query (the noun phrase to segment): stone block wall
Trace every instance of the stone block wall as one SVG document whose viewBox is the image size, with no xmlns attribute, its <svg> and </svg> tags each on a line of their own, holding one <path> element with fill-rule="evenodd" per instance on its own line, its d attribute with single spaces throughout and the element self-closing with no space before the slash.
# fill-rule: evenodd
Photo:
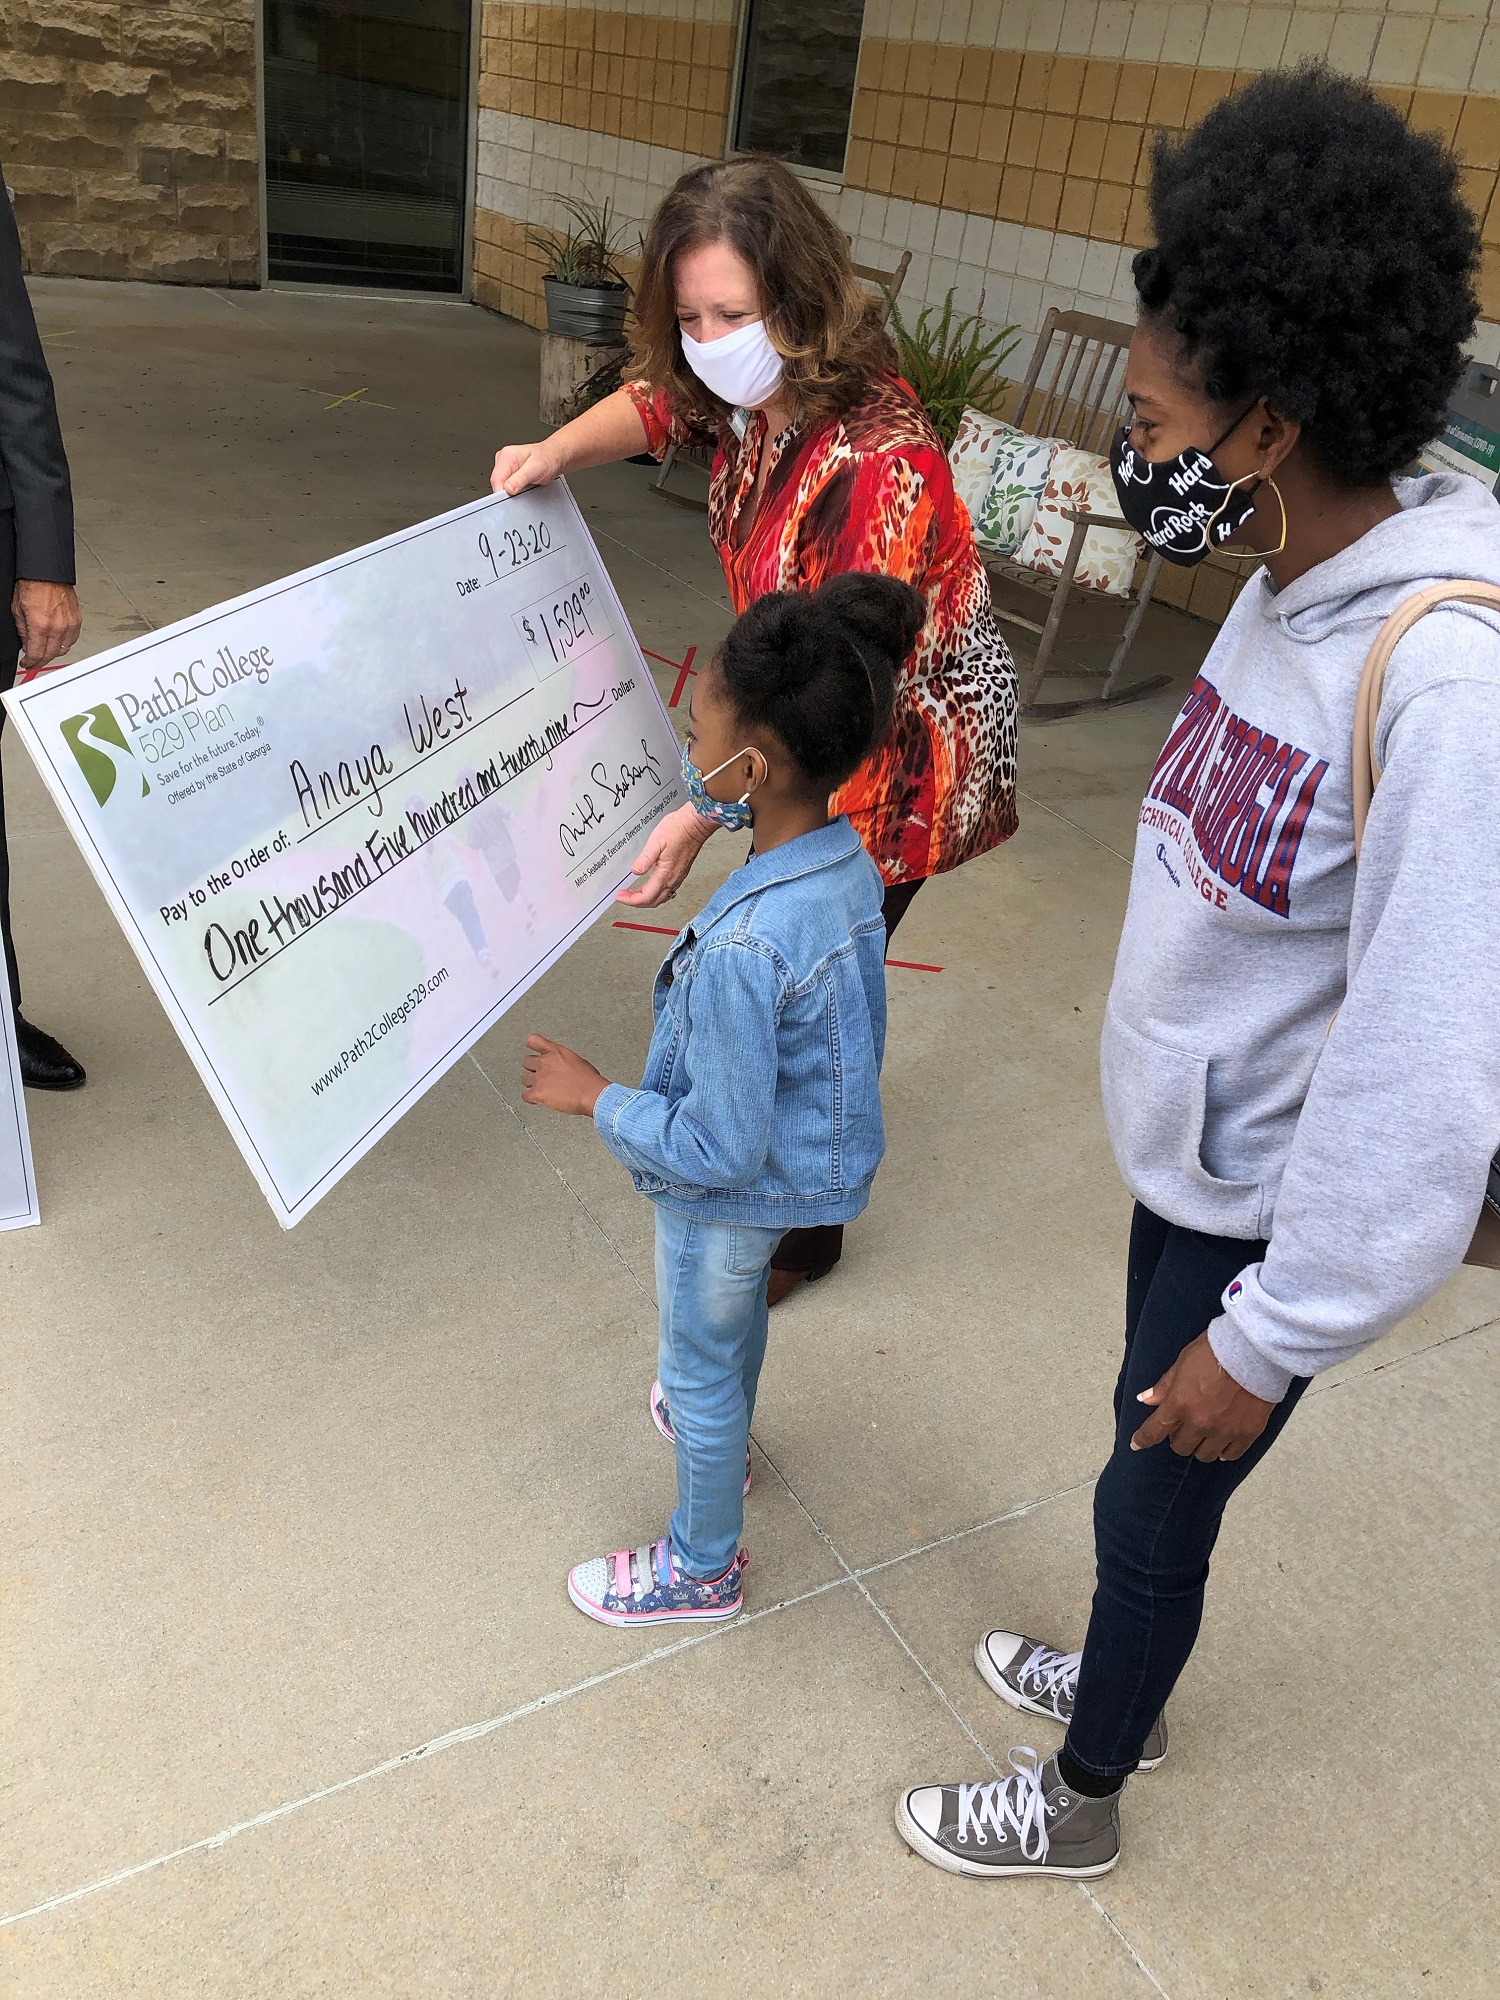
<svg viewBox="0 0 1500 2000">
<path fill-rule="evenodd" d="M 12 191 L 27 269 L 38 273 L 252 286 L 259 276 L 259 149 L 256 108 L 255 0 L 0 0 L 0 163 Z"/>
</svg>

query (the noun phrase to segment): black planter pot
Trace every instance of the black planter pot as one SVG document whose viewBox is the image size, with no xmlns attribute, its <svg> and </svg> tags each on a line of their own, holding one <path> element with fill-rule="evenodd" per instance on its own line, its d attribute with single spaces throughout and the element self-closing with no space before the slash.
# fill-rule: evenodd
<svg viewBox="0 0 1500 2000">
<path fill-rule="evenodd" d="M 588 286 L 571 284 L 546 276 L 543 280 L 548 331 L 599 344 L 615 342 L 623 338 L 625 317 L 630 295 L 628 286 Z"/>
</svg>

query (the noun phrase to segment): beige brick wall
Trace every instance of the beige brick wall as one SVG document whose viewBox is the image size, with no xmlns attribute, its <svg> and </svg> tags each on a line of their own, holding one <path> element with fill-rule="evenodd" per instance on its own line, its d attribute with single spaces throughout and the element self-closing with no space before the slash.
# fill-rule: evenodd
<svg viewBox="0 0 1500 2000">
<path fill-rule="evenodd" d="M 259 215 L 254 0 L 141 0 L 0 0 L 0 163 L 11 186 L 27 269 L 41 273 L 243 285 L 259 282 Z"/>
<path fill-rule="evenodd" d="M 654 0 L 652 11 L 600 9 L 570 1 L 549 6 L 485 0 L 479 58 L 479 122 L 474 298 L 536 327 L 545 323 L 541 257 L 527 239 L 527 226 L 563 223 L 558 196 L 610 196 L 625 226 L 641 225 L 678 174 L 705 157 L 721 157 L 725 149 L 735 37 L 728 0 L 682 0 L 673 14 L 670 0 Z"/>
<path fill-rule="evenodd" d="M 1100 242 L 1142 246 L 1149 240 L 1146 195 L 1152 133 L 1195 125 L 1212 105 L 1254 74 L 1171 62 L 1147 63 L 867 38 L 863 44 L 844 184 L 968 214 L 978 214 Z M 1495 200 L 1500 154 L 1500 98 L 1379 83 L 1376 90 L 1417 129 L 1435 132 L 1461 160 L 1466 197 L 1485 226 L 1484 310 L 1500 317 L 1500 206 Z"/>
<path fill-rule="evenodd" d="M 723 152 L 734 38 L 729 24 L 560 5 L 510 4 L 510 0 L 488 0 L 483 10 L 479 100 L 480 106 L 707 156 Z"/>
<path fill-rule="evenodd" d="M 813 183 L 865 264 L 886 270 L 913 253 L 901 303 L 908 313 L 953 291 L 959 309 L 1020 332 L 1011 367 L 1021 373 L 1048 309 L 1076 306 L 1122 322 L 1135 318 L 1130 259 L 1148 235 L 1145 196 L 1152 133 L 1193 123 L 1218 98 L 1258 72 L 1312 54 L 1372 83 L 1415 127 L 1436 131 L 1456 152 L 1485 243 L 1476 356 L 1500 364 L 1500 0 L 1299 0 L 1290 5 L 1195 0 L 867 0 L 850 142 L 842 178 Z M 543 320 L 540 259 L 526 242 L 526 225 L 556 223 L 560 196 L 609 193 L 624 218 L 642 225 L 677 175 L 727 144 L 736 11 L 730 0 L 634 0 L 622 14 L 571 0 L 547 8 L 489 1 L 481 53 L 475 297 L 538 326 Z M 1213 559 L 1196 570 L 1165 572 L 1158 594 L 1215 620 L 1226 612 L 1242 569 Z"/>
</svg>

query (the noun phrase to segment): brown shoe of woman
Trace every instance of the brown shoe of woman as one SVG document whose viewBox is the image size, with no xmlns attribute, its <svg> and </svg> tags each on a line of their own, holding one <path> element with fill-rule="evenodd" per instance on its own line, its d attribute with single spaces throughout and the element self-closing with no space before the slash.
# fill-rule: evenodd
<svg viewBox="0 0 1500 2000">
<path fill-rule="evenodd" d="M 768 1307 L 774 1307 L 783 1301 L 802 1284 L 815 1282 L 827 1276 L 834 1266 L 828 1265 L 813 1271 L 780 1270 L 773 1267 L 769 1273 L 767 1291 Z"/>
</svg>

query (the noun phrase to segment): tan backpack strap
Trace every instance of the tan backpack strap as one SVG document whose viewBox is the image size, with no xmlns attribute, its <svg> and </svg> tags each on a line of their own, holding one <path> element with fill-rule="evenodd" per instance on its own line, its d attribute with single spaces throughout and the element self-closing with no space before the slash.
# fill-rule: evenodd
<svg viewBox="0 0 1500 2000">
<path fill-rule="evenodd" d="M 1430 586 L 1405 600 L 1391 613 L 1378 633 L 1365 662 L 1356 697 L 1354 714 L 1352 780 L 1355 851 L 1359 856 L 1368 812 L 1381 769 L 1375 749 L 1376 733 L 1385 676 L 1394 648 L 1416 622 L 1443 602 L 1473 602 L 1500 611 L 1500 586 L 1478 581 L 1450 581 Z"/>
</svg>

